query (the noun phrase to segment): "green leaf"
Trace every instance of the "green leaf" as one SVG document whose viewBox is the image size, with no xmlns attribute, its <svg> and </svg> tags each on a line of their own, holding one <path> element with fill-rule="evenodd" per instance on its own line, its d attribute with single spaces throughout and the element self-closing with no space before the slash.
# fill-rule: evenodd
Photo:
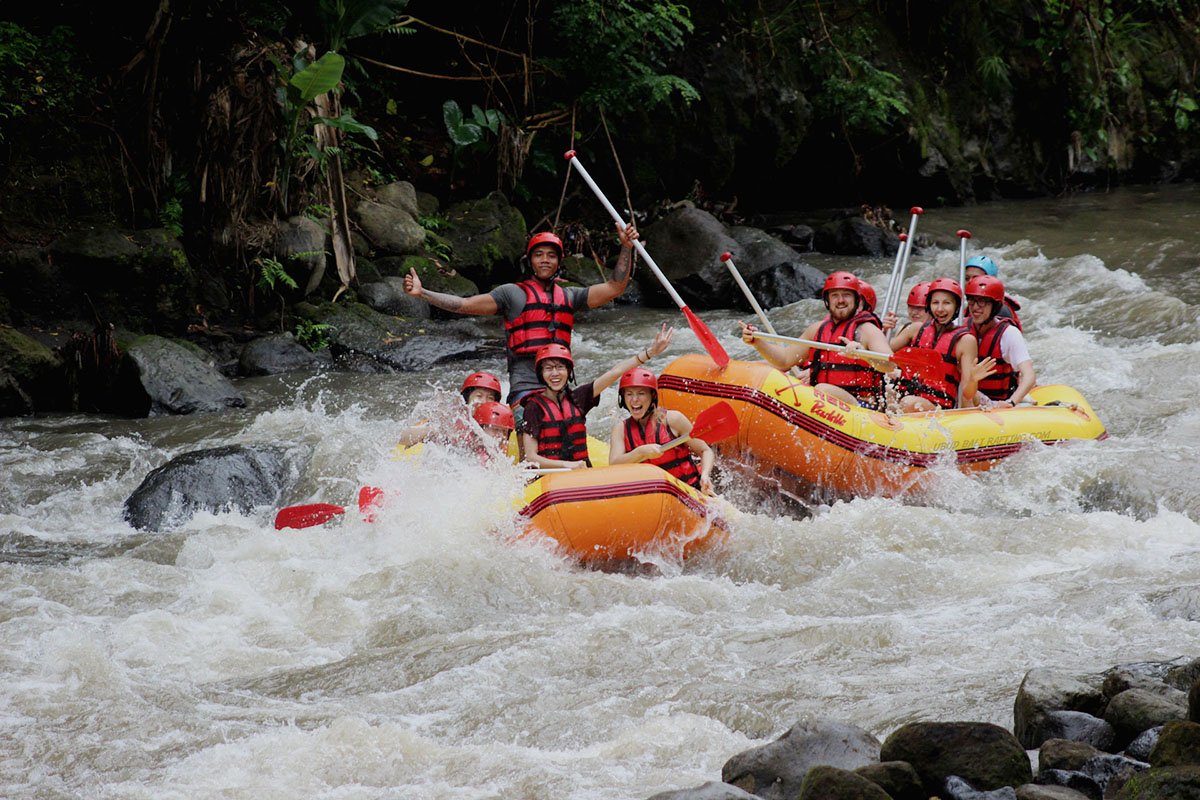
<svg viewBox="0 0 1200 800">
<path fill-rule="evenodd" d="M 1178 108 L 1190 112 L 1198 110 L 1200 107 L 1192 97 L 1188 96 L 1184 96 L 1177 101 Z"/>
<path fill-rule="evenodd" d="M 385 105 L 385 113 L 389 115 L 393 115 L 397 114 L 398 108 L 397 102 L 393 99 L 389 98 Z"/>
<path fill-rule="evenodd" d="M 330 42 L 331 49 L 340 49 L 346 40 L 385 30 L 389 24 L 408 5 L 408 0 L 320 0 L 318 10 Z"/>
<path fill-rule="evenodd" d="M 340 117 L 334 118 L 318 117 L 314 118 L 314 123 L 320 123 L 352 133 L 360 133 L 365 135 L 372 140 L 378 140 L 378 135 L 374 128 L 359 122 L 353 118 L 351 114 L 347 113 L 343 113 Z"/>
<path fill-rule="evenodd" d="M 345 59 L 340 55 L 332 51 L 325 54 L 302 71 L 293 75 L 290 82 L 299 91 L 301 102 L 306 103 L 318 96 L 332 90 L 338 85 L 345 67 Z"/>
<path fill-rule="evenodd" d="M 450 99 L 443 104 L 443 117 L 447 131 L 452 141 L 456 146 L 463 147 L 471 145 L 482 139 L 482 129 L 473 123 L 464 123 L 461 110 L 456 101 Z"/>
<path fill-rule="evenodd" d="M 461 109 L 455 100 L 449 99 L 444 102 L 443 107 L 443 118 L 448 131 L 460 127 L 463 121 L 463 117 Z"/>
</svg>

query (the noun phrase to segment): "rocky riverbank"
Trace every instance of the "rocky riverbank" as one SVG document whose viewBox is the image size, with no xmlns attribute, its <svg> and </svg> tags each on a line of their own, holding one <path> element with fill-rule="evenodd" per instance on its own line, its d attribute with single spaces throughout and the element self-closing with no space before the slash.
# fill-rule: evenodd
<svg viewBox="0 0 1200 800">
<path fill-rule="evenodd" d="M 725 763 L 719 780 L 698 787 L 657 793 L 650 800 L 919 800 L 936 797 L 946 800 L 1180 800 L 1200 796 L 1200 659 L 1119 665 L 1100 674 L 1078 675 L 1044 667 L 1028 671 L 1015 696 L 1013 731 L 985 722 L 914 722 L 903 725 L 881 741 L 854 725 L 828 720 L 806 720 L 798 723 L 773 742 L 735 755 Z"/>
</svg>

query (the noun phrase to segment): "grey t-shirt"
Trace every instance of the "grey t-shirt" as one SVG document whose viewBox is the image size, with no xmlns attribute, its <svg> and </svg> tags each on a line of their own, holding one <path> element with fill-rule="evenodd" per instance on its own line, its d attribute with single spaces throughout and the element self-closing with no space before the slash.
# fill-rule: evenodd
<svg viewBox="0 0 1200 800">
<path fill-rule="evenodd" d="M 510 387 L 507 399 L 507 403 L 513 403 L 521 394 L 544 388 L 538 379 L 534 366 L 534 354 L 514 355 L 510 353 L 508 360 L 509 381 Z M 489 292 L 496 302 L 506 323 L 518 317 L 525 308 L 526 298 L 524 290 L 516 284 L 510 283 L 498 286 Z M 587 308 L 588 287 L 563 287 L 568 306 L 574 313 Z"/>
</svg>

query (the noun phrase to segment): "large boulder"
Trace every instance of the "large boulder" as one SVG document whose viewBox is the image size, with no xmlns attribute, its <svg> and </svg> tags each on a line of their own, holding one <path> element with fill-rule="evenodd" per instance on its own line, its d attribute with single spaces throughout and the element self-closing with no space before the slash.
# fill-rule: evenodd
<svg viewBox="0 0 1200 800">
<path fill-rule="evenodd" d="M 757 796 L 725 783 L 711 781 L 694 788 L 683 789 L 661 792 L 652 796 L 647 800 L 758 800 Z"/>
<path fill-rule="evenodd" d="M 1104 719 L 1112 725 L 1116 732 L 1118 747 L 1123 747 L 1144 731 L 1164 724 L 1170 721 L 1187 719 L 1188 714 L 1187 695 L 1180 691 L 1163 686 L 1161 691 L 1134 687 L 1120 692 L 1111 698 L 1104 712 Z"/>
<path fill-rule="evenodd" d="M 294 216 L 276 223 L 274 250 L 275 256 L 302 290 L 303 295 L 310 294 L 318 287 L 325 273 L 328 255 L 332 248 L 327 226 L 305 216 Z M 276 290 L 283 290 L 281 286 L 276 286 Z"/>
<path fill-rule="evenodd" d="M 885 790 L 870 780 L 854 772 L 830 766 L 820 765 L 809 769 L 803 779 L 797 800 L 892 800 Z"/>
<path fill-rule="evenodd" d="M 906 724 L 892 733 L 883 743 L 880 755 L 882 761 L 900 760 L 910 763 L 920 776 L 927 791 L 933 794 L 942 790 L 946 778 L 952 775 L 961 777 L 977 790 L 988 791 L 1005 786 L 1016 786 L 1032 781 L 1032 771 L 1027 754 L 1012 734 L 996 725 L 976 722 L 919 722 Z"/>
<path fill-rule="evenodd" d="M 910 764 L 900 761 L 884 761 L 856 768 L 853 772 L 882 787 L 893 800 L 926 800 L 927 796 L 924 790 L 919 776 Z"/>
<path fill-rule="evenodd" d="M 245 514 L 260 506 L 278 506 L 284 493 L 296 479 L 298 472 L 284 449 L 276 447 L 234 445 L 186 453 L 151 471 L 123 504 L 124 518 L 136 529 L 156 532 L 169 530 L 185 523 L 199 510 L 217 512 L 236 509 Z"/>
<path fill-rule="evenodd" d="M 294 309 L 295 313 L 313 322 L 332 326 L 326 330 L 333 358 L 341 366 L 362 371 L 377 372 L 422 370 L 435 363 L 473 356 L 483 352 L 494 354 L 503 348 L 500 326 L 490 319 L 463 318 L 442 322 L 433 322 L 382 315 L 362 303 L 326 303 L 318 304 L 300 303 Z"/>
<path fill-rule="evenodd" d="M 192 350 L 178 343 L 159 336 L 148 335 L 136 339 L 124 352 L 114 394 L 106 402 L 110 404 L 104 410 L 135 416 L 205 412 L 245 406 L 245 399 L 215 367 Z"/>
<path fill-rule="evenodd" d="M 1111 796 L 1116 800 L 1146 800 L 1151 797 L 1155 800 L 1195 800 L 1200 797 L 1200 766 L 1179 766 L 1175 767 L 1156 767 L 1129 777 L 1117 792 Z"/>
<path fill-rule="evenodd" d="M 424 250 L 425 230 L 410 211 L 370 200 L 361 200 L 351 209 L 351 214 L 373 246 L 375 251 L 399 255 L 418 254 Z"/>
<path fill-rule="evenodd" d="M 740 272 L 760 305 L 765 309 L 787 305 L 801 300 L 820 297 L 826 275 L 821 271 L 801 261 L 796 250 L 764 231 L 747 226 L 733 226 L 729 232 L 737 243 L 733 256 Z M 750 310 L 751 306 L 739 290 L 733 296 L 737 307 Z"/>
<path fill-rule="evenodd" d="M 813 242 L 815 249 L 824 253 L 878 257 L 896 254 L 899 244 L 898 235 L 874 224 L 861 216 L 852 216 L 826 223 L 816 230 Z"/>
<path fill-rule="evenodd" d="M 1117 735 L 1111 724 L 1093 715 L 1078 711 L 1055 710 L 1046 712 L 1042 728 L 1042 734 L 1050 739 L 1065 739 L 1080 742 L 1085 742 L 1101 750 L 1111 751 Z"/>
<path fill-rule="evenodd" d="M 376 311 L 392 316 L 428 319 L 432 317 L 432 306 L 427 303 L 404 292 L 402 278 L 390 276 L 375 282 L 361 284 L 358 290 L 359 298 Z"/>
<path fill-rule="evenodd" d="M 1046 716 L 1050 711 L 1061 710 L 1079 711 L 1099 717 L 1103 714 L 1105 699 L 1098 685 L 1099 681 L 1090 682 L 1083 677 L 1038 667 L 1026 673 L 1019 688 L 1014 704 L 1014 733 L 1021 745 L 1029 749 L 1034 749 L 1051 736 L 1045 729 Z"/>
<path fill-rule="evenodd" d="M 829 766 L 850 770 L 879 761 L 879 744 L 876 738 L 861 728 L 832 720 L 816 720 L 798 723 L 773 742 L 735 755 L 722 767 L 722 780 L 768 800 L 792 800 L 800 790 L 806 773 L 813 766 Z"/>
<path fill-rule="evenodd" d="M 1087 743 L 1061 739 L 1049 739 L 1039 748 L 1038 767 L 1039 773 L 1046 770 L 1079 770 L 1088 759 L 1101 754 L 1101 751 Z"/>
<path fill-rule="evenodd" d="M 245 344 L 240 354 L 238 368 L 240 374 L 246 376 L 259 376 L 276 374 L 299 369 L 311 369 L 328 362 L 328 356 L 323 358 L 312 352 L 298 342 L 293 334 L 289 332 L 257 338 Z"/>
<path fill-rule="evenodd" d="M 1155 767 L 1168 766 L 1200 765 L 1200 724 L 1189 721 L 1175 721 L 1166 723 L 1163 727 L 1158 740 L 1150 752 L 1149 763 Z"/>
<path fill-rule="evenodd" d="M 490 285 L 503 282 L 517 273 L 515 266 L 524 253 L 527 238 L 525 220 L 519 210 L 510 205 L 506 197 L 497 191 L 483 198 L 455 204 L 447 208 L 443 214 L 449 224 L 448 228 L 439 232 L 450 245 L 451 251 L 450 262 L 458 272 L 480 285 Z"/>
<path fill-rule="evenodd" d="M 0 327 L 0 416 L 26 415 L 42 410 L 66 409 L 68 403 L 63 360 L 49 348 L 32 338 L 14 329 Z"/>
</svg>

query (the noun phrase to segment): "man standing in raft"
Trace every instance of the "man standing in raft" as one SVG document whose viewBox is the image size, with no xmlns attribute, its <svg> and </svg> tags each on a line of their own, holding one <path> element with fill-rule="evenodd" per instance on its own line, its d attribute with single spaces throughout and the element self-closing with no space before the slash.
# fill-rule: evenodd
<svg viewBox="0 0 1200 800">
<path fill-rule="evenodd" d="M 1019 403 L 1036 383 L 1036 376 L 1024 337 L 1013 319 L 999 316 L 1004 305 L 1005 291 L 1003 283 L 997 278 L 984 275 L 969 280 L 965 291 L 968 305 L 969 331 L 978 339 L 978 357 L 995 359 L 995 372 L 980 380 L 973 404 L 1006 407 Z"/>
<path fill-rule="evenodd" d="M 619 406 L 629 411 L 630 417 L 615 424 L 610 435 L 609 464 L 617 464 L 647 461 L 660 467 L 680 480 L 709 495 L 714 493 L 711 476 L 714 459 L 713 450 L 702 439 L 693 439 L 665 451 L 661 446 L 692 431 L 693 423 L 679 411 L 658 407 L 656 375 L 648 369 L 637 367 L 625 373 L 619 382 Z M 697 467 L 696 456 L 700 462 Z"/>
<path fill-rule="evenodd" d="M 525 396 L 542 389 L 535 366 L 535 356 L 542 346 L 553 343 L 569 348 L 575 313 L 582 309 L 599 307 L 624 293 L 631 275 L 633 242 L 639 234 L 631 223 L 617 230 L 621 241 L 621 251 L 611 278 L 607 282 L 586 287 L 561 287 L 556 280 L 564 255 L 562 242 L 554 233 L 545 232 L 534 234 L 529 241 L 525 258 L 534 276 L 521 282 L 500 285 L 488 293 L 465 297 L 424 290 L 414 268 L 404 279 L 405 292 L 434 306 L 455 313 L 475 315 L 503 314 L 509 375 L 508 403 L 520 403 Z"/>
<path fill-rule="evenodd" d="M 883 386 L 881 373 L 866 362 L 835 351 L 820 350 L 801 344 L 778 344 L 756 338 L 754 325 L 741 323 L 743 341 L 755 347 L 766 360 L 783 372 L 806 360 L 812 350 L 810 383 L 816 389 L 846 402 L 872 408 L 883 409 Z M 861 306 L 861 283 L 857 277 L 847 271 L 837 271 L 826 279 L 822 294 L 829 315 L 805 329 L 801 338 L 837 345 L 844 345 L 847 353 L 860 348 L 891 355 L 892 351 L 874 313 Z"/>
<path fill-rule="evenodd" d="M 590 383 L 574 388 L 574 364 L 570 350 L 558 343 L 545 345 L 538 352 L 535 363 L 542 391 L 529 395 L 524 404 L 525 415 L 519 431 L 524 459 L 540 467 L 564 467 L 575 469 L 589 466 L 587 446 L 586 414 L 599 403 L 600 393 L 627 371 L 646 363 L 669 346 L 675 330 L 664 324 L 651 345 L 617 364 Z"/>
<path fill-rule="evenodd" d="M 991 374 L 995 362 L 989 359 L 977 364 L 977 341 L 967 328 L 955 324 L 963 298 L 963 291 L 957 281 L 949 278 L 939 278 L 930 284 L 925 305 L 931 319 L 923 323 L 913 322 L 900 331 L 891 341 L 893 351 L 908 346 L 935 350 L 941 355 L 943 363 L 942 375 L 937 376 L 907 377 L 903 384 L 911 393 L 900 400 L 901 413 L 909 413 L 956 407 L 960 398 L 974 398 L 979 379 Z"/>
</svg>

